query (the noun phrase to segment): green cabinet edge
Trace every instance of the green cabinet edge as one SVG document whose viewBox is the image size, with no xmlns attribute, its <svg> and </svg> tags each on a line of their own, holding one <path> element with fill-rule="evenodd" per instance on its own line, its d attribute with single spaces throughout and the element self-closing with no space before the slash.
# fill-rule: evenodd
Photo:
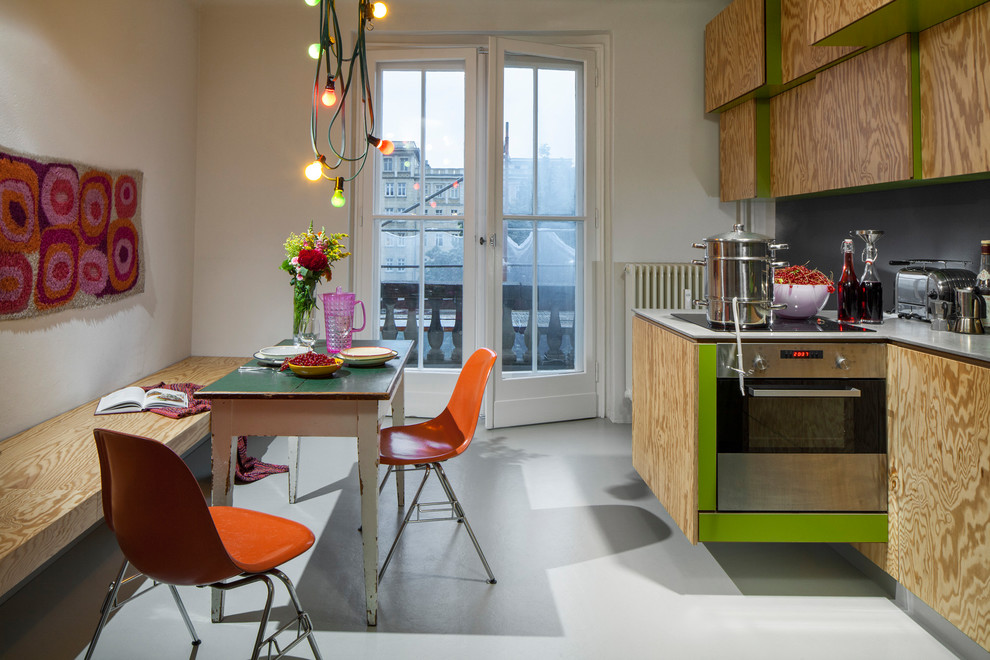
<svg viewBox="0 0 990 660">
<path fill-rule="evenodd" d="M 713 511 L 716 507 L 716 370 L 716 346 L 712 344 L 698 344 L 698 351 L 698 479 L 698 509 L 704 511 Z"/>
<path fill-rule="evenodd" d="M 873 11 L 862 18 L 818 41 L 813 45 L 820 46 L 857 46 L 872 48 L 902 34 L 920 32 L 985 3 L 988 0 L 896 0 Z"/>
<path fill-rule="evenodd" d="M 713 513 L 701 512 L 699 516 L 699 542 L 888 542 L 888 528 L 887 513 Z"/>
</svg>

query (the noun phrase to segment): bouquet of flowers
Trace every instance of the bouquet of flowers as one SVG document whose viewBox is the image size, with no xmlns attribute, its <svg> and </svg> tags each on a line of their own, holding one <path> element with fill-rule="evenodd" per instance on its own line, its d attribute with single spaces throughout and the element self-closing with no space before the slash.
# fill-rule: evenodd
<svg viewBox="0 0 990 660">
<path fill-rule="evenodd" d="M 311 222 L 308 230 L 300 235 L 291 232 L 284 245 L 286 256 L 280 267 L 291 275 L 290 284 L 294 288 L 293 304 L 293 336 L 298 344 L 310 325 L 313 311 L 316 307 L 316 286 L 324 277 L 328 282 L 332 276 L 332 267 L 333 263 L 350 255 L 341 241 L 348 238 L 348 234 L 340 233 L 327 234 L 324 228 L 315 233 Z"/>
</svg>

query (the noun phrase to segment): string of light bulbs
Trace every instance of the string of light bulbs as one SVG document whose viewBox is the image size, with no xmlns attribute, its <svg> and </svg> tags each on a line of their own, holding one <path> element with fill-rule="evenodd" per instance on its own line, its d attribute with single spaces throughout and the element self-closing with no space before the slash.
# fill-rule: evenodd
<svg viewBox="0 0 990 660">
<path fill-rule="evenodd" d="M 384 18 L 389 10 L 383 1 L 358 0 L 358 28 L 353 51 L 349 57 L 344 56 L 340 30 L 334 0 L 304 0 L 310 6 L 320 6 L 320 40 L 309 47 L 309 55 L 318 61 L 313 86 L 310 135 L 315 158 L 305 169 L 305 175 L 310 181 L 331 180 L 334 186 L 331 203 L 335 208 L 343 207 L 346 201 L 343 191 L 344 182 L 354 180 L 363 169 L 369 154 L 369 147 L 375 147 L 385 155 L 393 153 L 394 143 L 376 136 L 377 130 L 366 54 L 365 33 L 373 28 L 372 20 Z M 349 93 L 356 84 L 360 91 L 360 110 L 365 140 L 360 143 L 351 155 L 347 155 L 346 106 Z M 327 154 L 321 152 L 318 137 L 320 112 L 330 114 L 326 132 Z M 338 170 L 350 168 L 350 176 L 338 175 Z M 334 130 L 339 134 L 334 144 Z"/>
</svg>

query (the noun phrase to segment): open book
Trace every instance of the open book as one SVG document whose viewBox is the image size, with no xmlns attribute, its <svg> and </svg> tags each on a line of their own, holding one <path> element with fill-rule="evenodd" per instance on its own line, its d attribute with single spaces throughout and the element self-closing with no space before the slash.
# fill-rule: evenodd
<svg viewBox="0 0 990 660">
<path fill-rule="evenodd" d="M 185 408 L 189 406 L 188 398 L 185 393 L 168 389 L 152 389 L 146 392 L 140 386 L 131 386 L 111 393 L 101 398 L 97 407 L 95 415 L 144 411 L 155 408 Z"/>
</svg>

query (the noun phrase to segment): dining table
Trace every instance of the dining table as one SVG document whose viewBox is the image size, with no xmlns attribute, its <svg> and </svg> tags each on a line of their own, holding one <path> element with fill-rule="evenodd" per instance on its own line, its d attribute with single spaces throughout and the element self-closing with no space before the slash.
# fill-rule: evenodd
<svg viewBox="0 0 990 660">
<path fill-rule="evenodd" d="M 413 340 L 352 340 L 353 347 L 377 346 L 395 350 L 395 357 L 377 366 L 362 366 L 347 362 L 328 378 L 304 378 L 253 359 L 195 393 L 194 398 L 211 402 L 212 472 L 212 505 L 233 506 L 233 488 L 238 436 L 249 435 L 356 438 L 360 487 L 363 564 L 368 625 L 376 625 L 378 598 L 378 500 L 379 430 L 389 402 L 393 425 L 404 425 L 404 369 L 414 344 Z M 212 599 L 212 619 L 217 622 L 222 616 L 223 592 L 214 588 Z M 313 349 L 326 354 L 325 346 L 319 343 Z M 291 345 L 291 340 L 284 340 L 282 345 Z"/>
</svg>

